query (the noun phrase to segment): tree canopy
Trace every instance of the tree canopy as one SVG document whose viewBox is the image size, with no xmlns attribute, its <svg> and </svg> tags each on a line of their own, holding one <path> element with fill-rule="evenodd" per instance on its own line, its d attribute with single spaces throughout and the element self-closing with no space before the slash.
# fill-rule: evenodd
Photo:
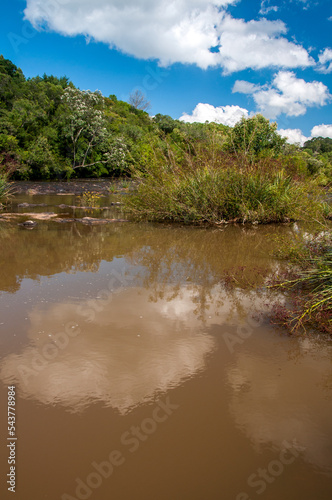
<svg viewBox="0 0 332 500">
<path fill-rule="evenodd" d="M 176 165 L 206 163 L 222 169 L 228 162 L 238 161 L 239 154 L 251 163 L 262 157 L 281 158 L 286 162 L 292 162 L 310 175 L 323 175 L 326 183 L 331 176 L 332 139 L 318 137 L 307 141 L 303 149 L 285 146 L 285 141 L 277 132 L 277 125 L 259 115 L 241 120 L 233 128 L 217 123 L 185 123 L 168 115 L 158 114 L 152 118 L 146 111 L 149 103 L 141 91 L 133 92 L 128 102 L 119 100 L 113 93 L 107 97 L 98 92 L 80 90 L 65 76 L 44 75 L 26 79 L 22 71 L 9 60 L 0 55 L 0 174 L 11 174 L 14 179 L 53 179 L 58 178 L 130 175 L 136 172 L 144 173 L 147 166 L 151 164 L 163 169 L 170 162 Z"/>
<path fill-rule="evenodd" d="M 316 137 L 305 142 L 303 147 L 312 151 L 312 152 L 319 153 L 328 153 L 332 152 L 332 139 L 330 138 Z"/>
</svg>

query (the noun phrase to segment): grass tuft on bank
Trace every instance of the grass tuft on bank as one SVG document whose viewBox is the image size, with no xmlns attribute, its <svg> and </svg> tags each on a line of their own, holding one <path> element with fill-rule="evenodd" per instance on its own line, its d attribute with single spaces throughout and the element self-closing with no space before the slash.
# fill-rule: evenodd
<svg viewBox="0 0 332 500">
<path fill-rule="evenodd" d="M 292 262 L 292 266 L 281 275 L 274 278 L 271 288 L 288 292 L 288 306 L 280 306 L 275 309 L 275 321 L 284 326 L 292 333 L 310 328 L 326 333 L 332 334 L 332 234 L 329 229 L 314 236 L 307 235 L 295 244 L 284 245 L 282 251 L 283 257 Z"/>
<path fill-rule="evenodd" d="M 204 161 L 199 164 L 189 164 L 177 165 L 168 161 L 161 167 L 152 165 L 145 169 L 144 173 L 135 173 L 140 179 L 139 187 L 136 193 L 127 200 L 126 208 L 135 220 L 170 221 L 185 223 L 219 223 L 223 221 L 269 223 L 305 219 L 321 219 L 328 214 L 329 208 L 322 200 L 322 191 L 312 179 L 302 179 L 290 174 L 278 161 L 261 159 L 254 163 L 224 153 L 223 162 L 219 161 L 217 168 L 208 161 Z"/>
</svg>

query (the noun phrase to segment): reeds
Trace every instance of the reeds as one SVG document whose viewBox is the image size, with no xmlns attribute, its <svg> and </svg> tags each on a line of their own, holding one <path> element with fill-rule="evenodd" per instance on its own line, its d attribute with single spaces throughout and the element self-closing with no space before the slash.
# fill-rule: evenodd
<svg viewBox="0 0 332 500">
<path fill-rule="evenodd" d="M 292 260 L 295 267 L 290 272 L 290 277 L 284 280 L 279 278 L 272 284 L 272 288 L 288 290 L 291 293 L 289 297 L 293 307 L 291 314 L 287 314 L 283 315 L 284 323 L 292 333 L 300 329 L 305 329 L 306 325 L 310 325 L 323 332 L 332 334 L 332 234 L 329 230 L 305 243 L 298 246 L 298 258 L 296 261 L 296 253 L 292 249 Z"/>
<path fill-rule="evenodd" d="M 137 193 L 128 200 L 126 207 L 135 219 L 144 219 L 152 221 L 172 221 L 186 223 L 197 223 L 201 222 L 218 223 L 222 221 L 266 223 L 315 218 L 321 218 L 327 209 L 321 201 L 321 193 L 311 180 L 294 180 L 280 164 L 261 160 L 251 165 L 229 155 L 225 155 L 215 164 L 206 160 L 200 164 L 186 163 L 179 165 L 169 161 L 161 165 L 154 165 L 144 171 Z"/>
</svg>

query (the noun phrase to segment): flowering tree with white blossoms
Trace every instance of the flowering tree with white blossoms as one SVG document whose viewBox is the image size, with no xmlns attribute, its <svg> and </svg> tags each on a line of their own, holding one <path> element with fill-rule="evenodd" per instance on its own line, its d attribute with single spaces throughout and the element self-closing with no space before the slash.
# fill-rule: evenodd
<svg viewBox="0 0 332 500">
<path fill-rule="evenodd" d="M 72 168 L 87 167 L 100 163 L 107 163 L 109 159 L 95 161 L 87 164 L 87 159 L 92 152 L 94 147 L 104 141 L 109 134 L 107 130 L 103 111 L 104 101 L 102 94 L 99 92 L 83 91 L 71 87 L 67 87 L 64 92 L 62 99 L 67 106 L 69 111 L 65 119 L 64 133 L 67 138 L 69 138 L 72 144 L 73 155 Z"/>
</svg>

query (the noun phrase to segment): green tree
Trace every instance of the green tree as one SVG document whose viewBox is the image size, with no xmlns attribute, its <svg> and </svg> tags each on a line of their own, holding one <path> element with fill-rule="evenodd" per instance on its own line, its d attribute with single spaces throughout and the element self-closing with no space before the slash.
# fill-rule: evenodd
<svg viewBox="0 0 332 500">
<path fill-rule="evenodd" d="M 23 85 L 25 81 L 24 75 L 20 69 L 9 60 L 5 59 L 1 54 L 0 56 L 0 108 L 11 109 L 13 101 L 18 94 Z"/>
<path fill-rule="evenodd" d="M 157 114 L 154 118 L 154 121 L 162 131 L 166 134 L 170 134 L 175 128 L 179 126 L 179 124 L 178 120 L 175 120 L 168 115 Z"/>
<path fill-rule="evenodd" d="M 316 137 L 309 140 L 304 143 L 303 149 L 308 149 L 312 151 L 314 153 L 328 153 L 332 152 L 332 139 L 330 138 Z"/>
<path fill-rule="evenodd" d="M 227 147 L 229 151 L 237 153 L 242 153 L 250 159 L 252 159 L 261 153 L 268 151 L 274 156 L 276 156 L 282 152 L 282 148 L 286 141 L 286 139 L 281 137 L 277 132 L 277 123 L 272 123 L 262 115 L 258 114 L 250 118 L 243 117 L 234 127 L 230 132 Z"/>
<path fill-rule="evenodd" d="M 52 150 L 46 137 L 40 135 L 30 146 L 28 150 L 25 154 L 26 162 L 29 168 L 30 172 L 30 177 L 35 178 L 39 178 L 48 179 L 60 173 L 60 168 L 58 160 L 55 156 Z"/>
</svg>

